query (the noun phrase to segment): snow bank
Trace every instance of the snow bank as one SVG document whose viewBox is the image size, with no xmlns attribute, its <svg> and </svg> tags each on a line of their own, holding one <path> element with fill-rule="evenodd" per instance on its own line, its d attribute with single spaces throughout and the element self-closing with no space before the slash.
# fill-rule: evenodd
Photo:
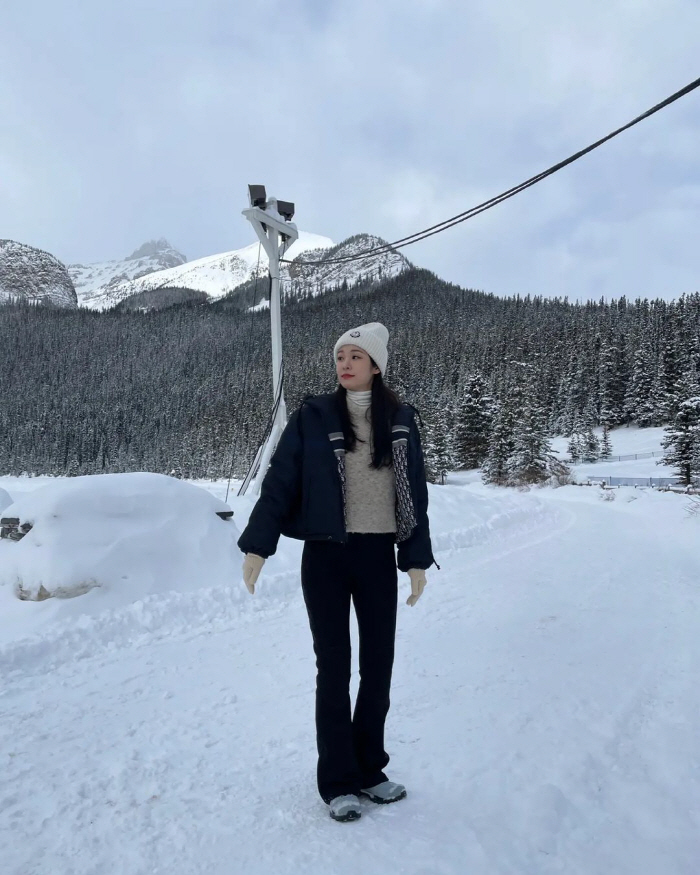
<svg viewBox="0 0 700 875">
<path fill-rule="evenodd" d="M 0 540 L 0 611 L 5 615 L 10 598 L 36 599 L 50 595 L 65 599 L 89 593 L 90 603 L 82 608 L 91 612 L 132 603 L 149 595 L 231 584 L 239 571 L 238 530 L 231 519 L 223 520 L 217 512 L 231 512 L 227 504 L 199 487 L 162 475 L 145 472 L 86 476 L 60 480 L 30 492 L 4 508 L 4 517 L 18 517 L 21 524 L 30 523 L 33 528 L 19 541 Z M 36 610 L 35 603 L 26 610 Z"/>
<path fill-rule="evenodd" d="M 0 513 L 4 512 L 6 508 L 13 504 L 13 500 L 7 491 L 0 488 Z"/>
</svg>

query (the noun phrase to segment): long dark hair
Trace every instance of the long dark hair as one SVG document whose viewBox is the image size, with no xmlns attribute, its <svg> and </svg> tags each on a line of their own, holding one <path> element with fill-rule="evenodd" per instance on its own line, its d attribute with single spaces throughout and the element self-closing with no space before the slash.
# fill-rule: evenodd
<svg viewBox="0 0 700 875">
<path fill-rule="evenodd" d="M 392 465 L 392 438 L 391 427 L 393 416 L 402 403 L 398 395 L 385 384 L 381 374 L 374 374 L 371 391 L 371 411 L 373 451 L 371 467 L 377 469 Z M 346 451 L 351 452 L 356 448 L 357 437 L 352 426 L 347 406 L 347 390 L 340 383 L 334 394 L 336 407 L 340 418 L 345 439 Z M 372 366 L 377 367 L 375 361 L 370 357 Z"/>
</svg>

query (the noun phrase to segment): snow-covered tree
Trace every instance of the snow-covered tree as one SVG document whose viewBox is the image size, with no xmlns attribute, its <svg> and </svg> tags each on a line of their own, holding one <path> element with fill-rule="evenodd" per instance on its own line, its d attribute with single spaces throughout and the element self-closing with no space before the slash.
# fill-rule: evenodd
<svg viewBox="0 0 700 875">
<path fill-rule="evenodd" d="M 582 437 L 582 451 L 581 458 L 583 462 L 594 462 L 600 457 L 600 446 L 599 441 L 593 430 L 592 426 L 588 425 Z"/>
<path fill-rule="evenodd" d="M 700 393 L 689 386 L 700 371 L 700 293 L 671 302 L 638 300 L 575 304 L 562 299 L 497 298 L 443 282 L 429 271 L 407 270 L 391 277 L 388 270 L 357 286 L 352 275 L 340 273 L 331 289 L 314 274 L 294 277 L 283 307 L 284 389 L 289 415 L 306 395 L 333 392 L 338 384 L 328 354 L 342 327 L 377 319 L 393 328 L 387 384 L 424 413 L 424 434 L 427 438 L 429 405 L 455 409 L 455 423 L 448 422 L 447 449 L 434 448 L 442 471 L 479 462 L 478 439 L 473 448 L 478 458 L 463 460 L 458 446 L 454 461 L 449 439 L 458 435 L 461 403 L 475 375 L 480 374 L 493 397 L 505 400 L 516 383 L 544 409 L 548 433 L 568 436 L 594 425 L 671 423 L 681 404 Z M 30 472 L 59 475 L 145 470 L 168 474 L 178 462 L 183 477 L 244 477 L 264 434 L 270 416 L 271 392 L 269 314 L 247 310 L 264 295 L 265 283 L 257 283 L 210 303 L 184 299 L 159 309 L 119 308 L 103 313 L 7 303 L 0 310 L 0 475 Z M 309 344 L 309 325 L 313 323 L 318 344 Z M 473 435 L 484 434 L 479 426 L 470 428 Z"/>
<path fill-rule="evenodd" d="M 673 423 L 666 428 L 662 444 L 666 452 L 659 463 L 667 464 L 675 469 L 680 480 L 683 485 L 692 485 L 693 481 L 700 473 L 700 396 L 695 396 L 681 403 Z"/>
<path fill-rule="evenodd" d="M 601 347 L 599 373 L 599 396 L 600 422 L 611 426 L 623 422 L 624 416 L 624 402 L 626 379 L 624 355 L 621 338 L 612 337 Z"/>
<path fill-rule="evenodd" d="M 449 408 L 432 406 L 427 410 L 426 435 L 424 444 L 424 452 L 426 475 L 430 482 L 444 485 L 446 476 L 453 466 L 453 453 L 451 447 L 451 440 L 452 434 Z"/>
<path fill-rule="evenodd" d="M 576 431 L 571 434 L 567 447 L 567 451 L 572 462 L 576 463 L 580 461 L 582 456 L 582 438 L 579 432 Z"/>
<path fill-rule="evenodd" d="M 489 437 L 487 456 L 482 468 L 482 478 L 485 483 L 496 485 L 505 485 L 509 478 L 509 464 L 513 450 L 513 418 L 511 409 L 505 404 L 500 404 L 493 419 Z"/>
<path fill-rule="evenodd" d="M 625 411 L 629 419 L 635 421 L 641 428 L 651 425 L 655 418 L 652 393 L 654 384 L 655 363 L 651 346 L 649 339 L 645 338 L 641 346 L 635 354 L 632 376 L 625 400 Z"/>
<path fill-rule="evenodd" d="M 478 468 L 482 465 L 488 454 L 488 438 L 494 411 L 493 400 L 488 391 L 486 382 L 481 374 L 476 373 L 469 378 L 462 398 L 457 407 L 455 422 L 455 443 L 456 467 L 466 469 Z"/>
<path fill-rule="evenodd" d="M 547 461 L 551 454 L 551 447 L 546 432 L 544 411 L 534 398 L 526 398 L 523 407 L 514 417 L 512 450 L 508 463 L 508 481 L 513 485 L 525 485 L 544 482 L 549 475 Z"/>
</svg>

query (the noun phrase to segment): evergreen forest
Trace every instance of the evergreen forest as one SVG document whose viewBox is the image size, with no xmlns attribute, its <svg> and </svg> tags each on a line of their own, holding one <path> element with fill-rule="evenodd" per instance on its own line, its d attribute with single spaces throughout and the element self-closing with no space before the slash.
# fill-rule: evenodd
<svg viewBox="0 0 700 875">
<path fill-rule="evenodd" d="M 700 293 L 670 302 L 646 299 L 572 303 L 564 299 L 502 298 L 448 284 L 426 270 L 411 269 L 388 280 L 336 289 L 316 298 L 285 294 L 282 308 L 285 400 L 290 414 L 306 395 L 334 391 L 336 384 L 332 349 L 337 337 L 350 327 L 372 321 L 382 321 L 390 331 L 387 383 L 418 409 L 429 477 L 439 483 L 446 470 L 482 466 L 490 482 L 507 482 L 515 464 L 527 482 L 541 479 L 550 435 L 570 436 L 570 455 L 604 454 L 604 448 L 590 446 L 592 427 L 669 425 L 688 419 L 692 439 L 685 455 L 689 479 L 697 472 L 700 441 Z M 210 304 L 185 291 L 161 310 L 120 306 L 106 313 L 13 303 L 0 308 L 0 473 L 69 475 L 145 470 L 192 478 L 244 477 L 264 433 L 272 405 L 269 309 L 248 311 L 242 293 Z"/>
</svg>

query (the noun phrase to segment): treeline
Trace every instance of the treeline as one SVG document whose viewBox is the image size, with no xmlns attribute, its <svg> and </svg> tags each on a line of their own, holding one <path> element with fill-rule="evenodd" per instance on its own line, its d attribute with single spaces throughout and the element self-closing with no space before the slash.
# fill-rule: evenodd
<svg viewBox="0 0 700 875">
<path fill-rule="evenodd" d="M 674 421 L 682 405 L 696 394 L 700 359 L 700 294 L 672 302 L 642 300 L 573 304 L 561 299 L 500 298 L 445 283 L 427 271 L 412 270 L 382 282 L 345 288 L 298 302 L 288 295 L 282 311 L 286 406 L 290 413 L 307 393 L 331 392 L 335 386 L 332 345 L 348 327 L 371 321 L 385 322 L 391 333 L 387 382 L 420 410 L 431 476 L 437 480 L 441 469 L 484 464 L 489 440 L 467 423 L 475 378 L 490 405 L 488 434 L 500 415 L 510 460 L 529 434 L 585 434 L 593 425 L 660 425 Z M 123 308 L 105 313 L 11 304 L 0 307 L 0 473 L 74 474 L 145 470 L 195 477 L 244 476 L 270 415 L 271 397 L 269 310 L 246 312 L 241 294 L 210 304 L 192 300 L 156 311 L 129 311 Z"/>
</svg>

